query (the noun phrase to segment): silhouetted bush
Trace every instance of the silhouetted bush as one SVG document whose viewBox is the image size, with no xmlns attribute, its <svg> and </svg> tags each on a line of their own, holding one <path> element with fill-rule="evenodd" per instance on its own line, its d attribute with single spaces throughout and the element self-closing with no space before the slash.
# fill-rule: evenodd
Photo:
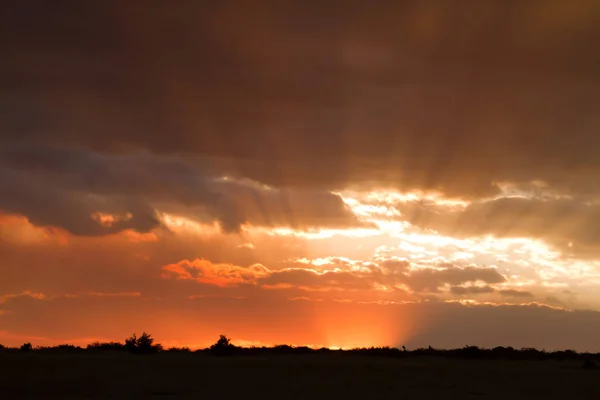
<svg viewBox="0 0 600 400">
<path fill-rule="evenodd" d="M 231 343 L 229 338 L 224 335 L 220 335 L 218 341 L 210 347 L 211 354 L 219 356 L 232 356 L 237 348 Z"/>
<path fill-rule="evenodd" d="M 20 347 L 20 351 L 23 352 L 30 352 L 33 348 L 32 344 L 28 342 L 26 343 L 25 343 Z"/>
<path fill-rule="evenodd" d="M 39 347 L 35 350 L 38 352 L 47 353 L 80 353 L 85 351 L 85 349 L 81 348 L 82 347 L 66 344 L 56 346 L 52 347 L 44 346 L 46 347 Z"/>
<path fill-rule="evenodd" d="M 291 354 L 293 351 L 294 350 L 292 346 L 286 345 L 277 345 L 272 348 L 274 353 L 279 354 Z"/>
<path fill-rule="evenodd" d="M 166 349 L 165 352 L 174 353 L 190 353 L 192 352 L 190 348 L 186 347 L 173 347 Z"/>
<path fill-rule="evenodd" d="M 298 347 L 294 348 L 294 353 L 299 354 L 308 354 L 312 353 L 312 349 L 308 347 L 304 346 L 300 346 L 302 347 Z"/>
<path fill-rule="evenodd" d="M 106 351 L 121 351 L 125 350 L 125 347 L 123 343 L 117 342 L 94 342 L 92 343 L 87 345 L 86 350 L 91 351 L 97 352 Z"/>
<path fill-rule="evenodd" d="M 397 357 L 400 356 L 402 352 L 397 348 L 392 348 L 387 346 L 385 347 L 378 347 L 358 348 L 345 351 L 343 352 L 353 354 L 357 353 L 362 355 L 373 356 Z"/>
</svg>

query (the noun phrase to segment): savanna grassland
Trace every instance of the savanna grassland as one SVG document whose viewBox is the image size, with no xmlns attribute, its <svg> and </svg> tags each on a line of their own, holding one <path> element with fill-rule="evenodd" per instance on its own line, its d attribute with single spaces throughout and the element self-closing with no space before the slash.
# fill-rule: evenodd
<svg viewBox="0 0 600 400">
<path fill-rule="evenodd" d="M 335 353 L 300 355 L 248 355 L 229 357 L 216 357 L 208 354 L 188 353 L 164 353 L 145 355 L 136 355 L 123 353 L 77 354 L 15 353 L 0 354 L 0 399 L 274 399 L 469 399 L 600 399 L 600 370 L 582 368 L 581 360 L 470 360 L 428 356 L 394 358 Z"/>
</svg>

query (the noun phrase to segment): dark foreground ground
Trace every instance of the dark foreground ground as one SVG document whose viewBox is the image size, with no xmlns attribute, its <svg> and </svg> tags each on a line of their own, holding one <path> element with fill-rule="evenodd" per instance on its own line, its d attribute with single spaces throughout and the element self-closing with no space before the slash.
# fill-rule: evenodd
<svg viewBox="0 0 600 400">
<path fill-rule="evenodd" d="M 443 399 L 600 399 L 600 370 L 584 370 L 580 361 L 535 361 L 463 360 L 421 357 L 399 359 L 357 356 L 321 355 L 254 356 L 223 358 L 193 354 L 163 354 L 144 356 L 121 354 L 86 355 L 16 354 L 0 354 L 0 399 L 237 399 Z"/>
</svg>

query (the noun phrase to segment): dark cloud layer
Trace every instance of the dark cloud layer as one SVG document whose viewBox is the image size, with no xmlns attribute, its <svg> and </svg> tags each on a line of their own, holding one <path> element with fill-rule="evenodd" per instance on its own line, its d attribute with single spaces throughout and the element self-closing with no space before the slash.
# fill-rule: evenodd
<svg viewBox="0 0 600 400">
<path fill-rule="evenodd" d="M 0 67 L 0 130 L 3 143 L 25 141 L 87 146 L 104 151 L 126 151 L 135 147 L 160 152 L 223 157 L 212 161 L 234 173 L 275 185 L 323 185 L 330 189 L 358 182 L 394 185 L 403 188 L 435 188 L 456 196 L 481 196 L 495 192 L 494 182 L 541 179 L 565 192 L 600 193 L 598 145 L 600 64 L 596 49 L 600 34 L 600 7 L 595 0 L 534 0 L 525 2 L 467 1 L 450 5 L 445 0 L 381 2 L 374 8 L 361 1 L 245 2 L 233 1 L 211 2 L 178 1 L 176 5 L 152 1 L 60 2 L 59 6 L 42 1 L 26 0 L 6 3 L 0 21 L 4 63 Z"/>
<path fill-rule="evenodd" d="M 289 226 L 300 229 L 311 227 L 340 227 L 366 226 L 355 217 L 340 197 L 325 190 L 310 189 L 301 191 L 292 189 L 267 187 L 255 181 L 230 179 L 205 166 L 187 163 L 172 157 L 140 153 L 125 155 L 108 155 L 82 149 L 61 149 L 39 146 L 7 146 L 0 151 L 0 210 L 24 215 L 37 225 L 62 227 L 74 234 L 95 235 L 112 233 L 127 229 L 133 229 L 144 232 L 158 225 L 155 208 L 207 222 L 218 220 L 225 231 L 237 231 L 242 223 L 264 226 Z M 130 218 L 104 227 L 91 216 L 97 212 L 118 215 L 132 214 Z"/>
<path fill-rule="evenodd" d="M 132 229 L 142 232 L 146 232 L 160 225 L 155 212 L 144 200 L 134 196 L 128 196 L 117 194 L 111 196 L 82 192 L 46 181 L 37 176 L 26 173 L 11 173 L 0 169 L 0 210 L 9 213 L 16 213 L 25 216 L 35 225 L 46 227 L 59 227 L 77 235 L 95 236 L 119 232 L 128 229 Z M 118 220 L 104 223 L 94 216 L 98 213 L 114 215 Z"/>
</svg>

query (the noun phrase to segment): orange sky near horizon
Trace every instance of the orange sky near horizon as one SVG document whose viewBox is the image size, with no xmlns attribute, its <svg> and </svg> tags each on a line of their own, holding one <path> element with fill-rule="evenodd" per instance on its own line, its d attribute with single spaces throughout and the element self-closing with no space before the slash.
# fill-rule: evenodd
<svg viewBox="0 0 600 400">
<path fill-rule="evenodd" d="M 559 249 L 540 240 L 487 235 L 463 239 L 413 227 L 398 209 L 415 201 L 418 195 L 383 192 L 340 194 L 349 210 L 369 228 L 303 230 L 254 227 L 248 223 L 238 232 L 222 233 L 218 225 L 208 225 L 171 214 L 161 214 L 162 225 L 144 234 L 131 230 L 98 237 L 79 237 L 59 228 L 35 226 L 24 217 L 11 214 L 0 214 L 0 235 L 5 261 L 26 263 L 30 269 L 28 275 L 8 275 L 13 290 L 0 296 L 1 318 L 15 327 L 10 330 L 0 330 L 0 343 L 16 346 L 27 340 L 39 345 L 121 340 L 133 332 L 149 331 L 166 346 L 207 347 L 223 332 L 241 345 L 264 345 L 285 344 L 347 348 L 369 346 L 399 346 L 412 343 L 426 345 L 418 338 L 457 307 L 468 308 L 521 307 L 567 313 L 579 308 L 593 309 L 599 307 L 596 296 L 583 297 L 585 287 L 593 289 L 599 274 L 590 267 L 562 257 Z M 438 195 L 420 195 L 420 199 L 430 199 L 437 207 L 468 208 L 468 202 L 447 202 Z M 106 220 L 118 220 L 107 215 L 96 223 L 108 226 Z M 576 268 L 585 285 L 571 275 Z"/>
</svg>

